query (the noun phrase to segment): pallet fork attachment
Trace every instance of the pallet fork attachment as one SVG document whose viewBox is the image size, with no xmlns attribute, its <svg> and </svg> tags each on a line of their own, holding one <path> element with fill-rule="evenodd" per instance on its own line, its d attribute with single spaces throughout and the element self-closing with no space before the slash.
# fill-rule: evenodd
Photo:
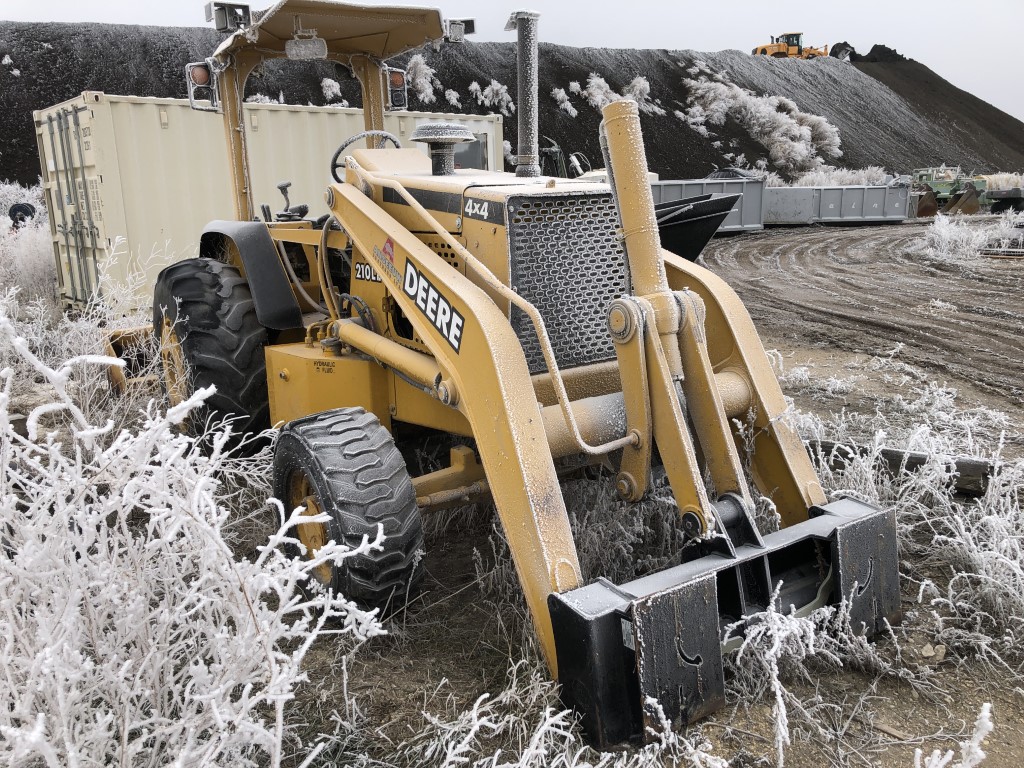
<svg viewBox="0 0 1024 768">
<path fill-rule="evenodd" d="M 900 618 L 895 515 L 848 498 L 827 502 L 801 443 L 782 418 L 785 404 L 746 312 L 731 291 L 713 276 L 660 250 L 635 104 L 620 101 L 605 108 L 601 140 L 618 206 L 635 295 L 619 298 L 609 309 L 609 329 L 615 342 L 626 407 L 626 432 L 638 438 L 624 449 L 618 488 L 623 497 L 641 498 L 650 468 L 650 437 L 657 444 L 686 530 L 694 539 L 682 564 L 619 586 L 605 580 L 549 595 L 548 604 L 564 701 L 580 713 L 589 738 L 602 748 L 658 727 L 648 701 L 657 700 L 668 718 L 688 724 L 724 706 L 723 632 L 727 625 L 764 610 L 776 595 L 777 608 L 806 613 L 818 607 L 847 600 L 854 629 L 873 634 Z M 750 474 L 761 492 L 774 498 L 785 528 L 762 537 L 754 521 L 752 496 L 738 451 L 739 436 L 728 421 L 745 413 L 753 417 L 754 445 Z M 716 496 L 710 497 L 697 458 L 699 451 Z"/>
</svg>

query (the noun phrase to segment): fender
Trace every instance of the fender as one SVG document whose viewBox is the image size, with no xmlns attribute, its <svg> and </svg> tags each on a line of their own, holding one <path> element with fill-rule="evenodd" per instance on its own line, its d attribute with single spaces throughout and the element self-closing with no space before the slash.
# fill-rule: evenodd
<svg viewBox="0 0 1024 768">
<path fill-rule="evenodd" d="M 274 330 L 288 330 L 303 327 L 302 314 L 275 246 L 265 224 L 258 222 L 245 222 L 217 220 L 211 222 L 204 228 L 200 241 L 200 256 L 224 260 L 224 254 L 217 254 L 217 246 L 225 239 L 233 244 L 238 254 L 253 297 L 257 318 L 264 327 Z"/>
</svg>

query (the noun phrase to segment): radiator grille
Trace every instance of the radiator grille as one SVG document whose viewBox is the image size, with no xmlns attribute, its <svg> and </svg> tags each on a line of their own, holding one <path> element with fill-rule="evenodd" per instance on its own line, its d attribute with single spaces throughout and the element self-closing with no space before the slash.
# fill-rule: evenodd
<svg viewBox="0 0 1024 768">
<path fill-rule="evenodd" d="M 614 347 L 606 325 L 606 310 L 612 300 L 630 292 L 630 283 L 626 258 L 617 235 L 618 215 L 610 193 L 573 195 L 567 194 L 509 198 L 507 204 L 511 286 L 537 308 L 544 319 L 559 367 L 569 368 L 615 358 Z M 517 309 L 513 309 L 511 321 L 525 352 L 531 375 L 547 370 L 533 326 L 528 317 Z"/>
</svg>

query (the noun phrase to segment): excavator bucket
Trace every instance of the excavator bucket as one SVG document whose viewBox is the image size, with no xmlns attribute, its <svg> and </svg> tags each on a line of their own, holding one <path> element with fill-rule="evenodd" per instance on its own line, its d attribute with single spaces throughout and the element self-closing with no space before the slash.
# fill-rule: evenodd
<svg viewBox="0 0 1024 768">
<path fill-rule="evenodd" d="M 925 186 L 924 191 L 919 193 L 916 212 L 916 217 L 921 218 L 934 217 L 939 211 L 938 201 L 934 192 L 931 188 Z"/>
<path fill-rule="evenodd" d="M 974 185 L 967 183 L 958 191 L 953 194 L 947 204 L 942 208 L 941 213 L 946 214 L 977 214 L 980 210 L 979 193 Z"/>
</svg>

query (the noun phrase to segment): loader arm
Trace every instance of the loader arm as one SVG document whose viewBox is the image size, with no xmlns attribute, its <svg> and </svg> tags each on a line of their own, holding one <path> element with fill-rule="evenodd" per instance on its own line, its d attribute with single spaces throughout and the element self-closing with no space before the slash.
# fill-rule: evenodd
<svg viewBox="0 0 1024 768">
<path fill-rule="evenodd" d="M 436 357 L 450 397 L 458 401 L 456 407 L 468 418 L 534 623 L 552 674 L 558 676 L 547 598 L 550 593 L 572 589 L 581 583 L 580 567 L 562 495 L 523 350 L 504 313 L 487 294 L 433 252 L 428 246 L 351 184 L 333 185 L 333 210 L 357 248 L 369 258 L 420 337 Z M 461 319 L 460 332 L 453 337 L 452 324 L 456 312 Z M 437 321 L 447 314 L 447 325 Z M 426 297 L 417 304 L 417 295 Z"/>
<path fill-rule="evenodd" d="M 806 519 L 811 506 L 825 504 L 826 498 L 802 441 L 784 417 L 787 407 L 783 394 L 749 314 L 734 290 L 722 279 L 710 271 L 666 251 L 661 251 L 666 265 L 669 286 L 674 290 L 690 289 L 702 298 L 706 313 L 705 323 L 708 352 L 718 386 L 723 395 L 725 413 L 753 431 L 753 450 L 749 457 L 751 475 L 759 491 L 774 502 L 786 527 Z M 703 409 L 708 407 L 708 400 L 691 400 L 690 408 Z M 742 438 L 735 427 L 737 443 L 742 446 Z"/>
</svg>

